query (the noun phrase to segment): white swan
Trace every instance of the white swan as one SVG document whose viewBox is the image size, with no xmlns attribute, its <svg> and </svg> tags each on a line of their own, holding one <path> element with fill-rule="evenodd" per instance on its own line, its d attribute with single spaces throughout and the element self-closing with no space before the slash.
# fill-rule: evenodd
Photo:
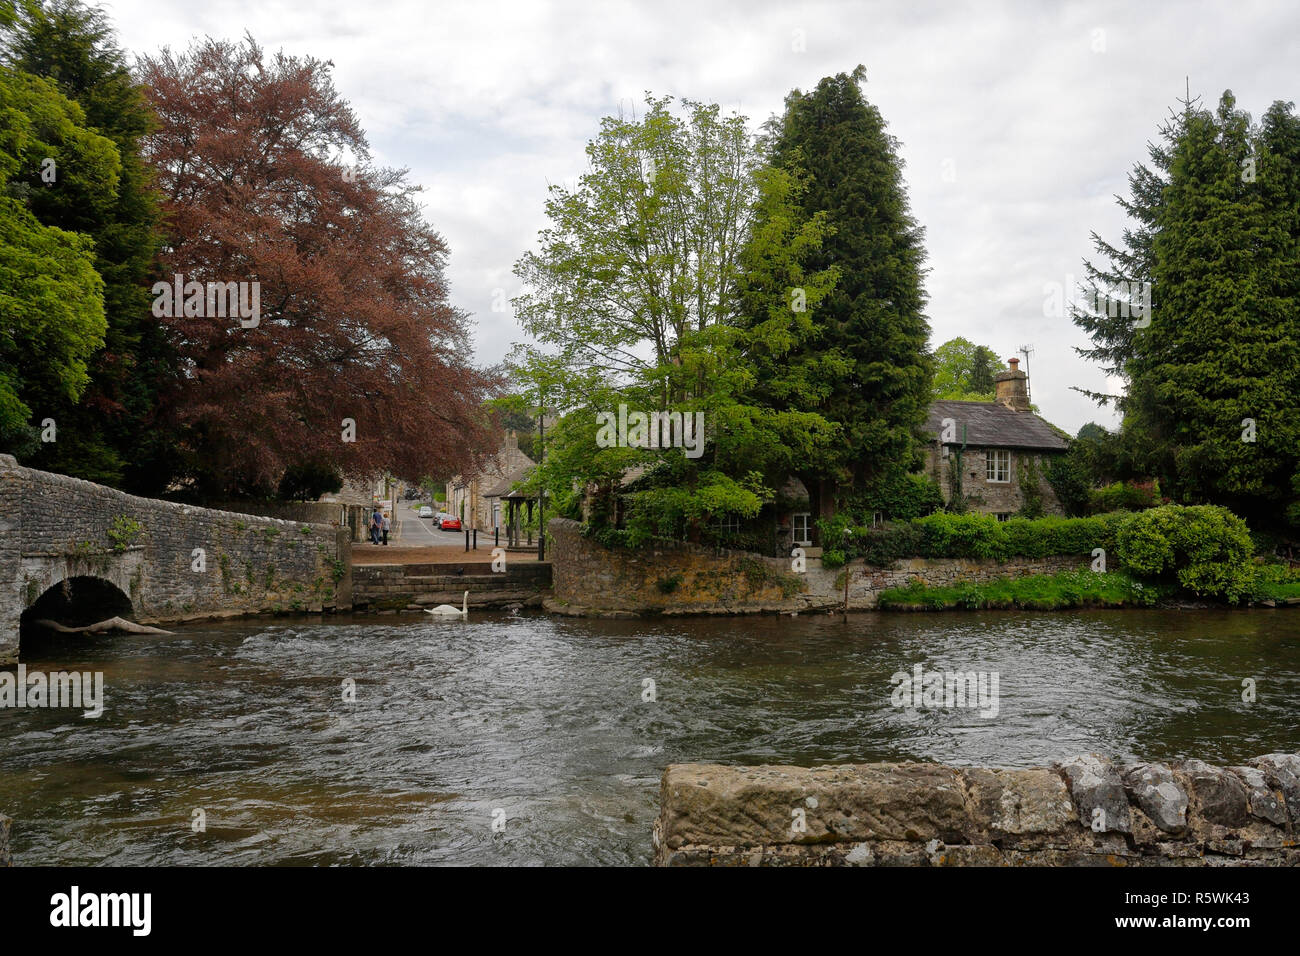
<svg viewBox="0 0 1300 956">
<path fill-rule="evenodd" d="M 444 604 L 431 608 L 426 608 L 424 612 L 433 615 L 446 617 L 457 616 L 467 620 L 467 602 L 469 590 L 464 592 L 462 609 L 457 609 L 451 605 Z"/>
</svg>

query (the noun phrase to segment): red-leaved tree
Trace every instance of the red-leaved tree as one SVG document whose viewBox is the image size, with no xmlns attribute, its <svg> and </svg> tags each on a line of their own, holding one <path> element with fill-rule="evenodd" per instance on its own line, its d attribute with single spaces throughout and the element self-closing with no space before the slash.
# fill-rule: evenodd
<svg viewBox="0 0 1300 956">
<path fill-rule="evenodd" d="M 422 218 L 405 170 L 372 167 L 365 133 L 331 82 L 328 62 L 279 54 L 267 58 L 250 36 L 237 44 L 209 39 L 178 56 L 168 51 L 141 63 L 141 76 L 161 123 L 145 144 L 165 198 L 169 241 L 162 254 L 161 272 L 168 284 L 197 282 L 178 300 L 157 286 L 154 309 L 173 334 L 182 362 L 183 389 L 174 410 L 189 454 L 189 477 L 199 495 L 216 497 L 271 488 L 288 467 L 326 465 L 359 477 L 385 471 L 410 479 L 458 471 L 493 441 L 481 404 L 497 385 L 494 375 L 472 365 L 467 315 L 449 304 L 443 270 L 448 247 Z M 245 283 L 240 313 L 232 287 L 207 283 Z"/>
</svg>

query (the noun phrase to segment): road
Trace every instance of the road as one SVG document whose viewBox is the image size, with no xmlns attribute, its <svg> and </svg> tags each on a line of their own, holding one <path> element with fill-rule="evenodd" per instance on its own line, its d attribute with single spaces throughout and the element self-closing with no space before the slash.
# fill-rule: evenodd
<svg viewBox="0 0 1300 956">
<path fill-rule="evenodd" d="M 420 519 L 417 512 L 418 503 L 400 500 L 396 504 L 396 535 L 391 530 L 389 538 L 390 546 L 405 547 L 429 547 L 447 544 L 452 536 L 450 532 L 445 533 L 438 530 L 432 525 L 432 519 Z"/>
</svg>

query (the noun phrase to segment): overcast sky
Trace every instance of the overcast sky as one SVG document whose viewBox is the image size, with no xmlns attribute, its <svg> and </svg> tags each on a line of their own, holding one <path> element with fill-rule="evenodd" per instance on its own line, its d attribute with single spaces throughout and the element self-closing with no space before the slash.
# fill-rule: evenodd
<svg viewBox="0 0 1300 956">
<path fill-rule="evenodd" d="M 901 145 L 913 213 L 926 230 L 931 346 L 961 334 L 1008 357 L 1028 345 L 1032 395 L 1045 417 L 1072 432 L 1087 420 L 1114 421 L 1069 386 L 1105 389 L 1101 371 L 1073 354 L 1086 341 L 1067 318 L 1045 314 L 1047 294 L 1078 277 L 1091 230 L 1116 239 L 1124 221 L 1112 197 L 1127 192 L 1126 176 L 1185 87 L 1214 105 L 1225 88 L 1256 118 L 1276 99 L 1295 100 L 1300 54 L 1300 5 L 1289 2 L 865 3 L 799 2 L 447 2 L 207 0 L 162 4 L 154 0 L 107 0 L 123 46 L 136 54 L 183 48 L 205 35 L 237 40 L 247 29 L 266 49 L 333 60 L 335 85 L 356 110 L 379 164 L 410 168 L 412 181 L 423 186 L 427 217 L 450 245 L 449 279 L 454 303 L 474 314 L 477 361 L 495 364 L 522 335 L 511 314 L 491 307 L 520 291 L 510 268 L 543 227 L 547 182 L 571 181 L 585 169 L 584 148 L 604 115 L 642 105 L 645 91 L 721 103 L 759 122 L 780 109 L 786 92 L 863 63 L 867 70 L 866 97 L 878 106 Z"/>
</svg>

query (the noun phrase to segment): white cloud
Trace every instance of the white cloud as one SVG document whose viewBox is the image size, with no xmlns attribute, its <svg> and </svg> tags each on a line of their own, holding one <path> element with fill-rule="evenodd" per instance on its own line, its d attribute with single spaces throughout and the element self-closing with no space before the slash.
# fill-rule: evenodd
<svg viewBox="0 0 1300 956">
<path fill-rule="evenodd" d="M 1111 196 L 1127 191 L 1126 176 L 1190 77 L 1191 90 L 1213 104 L 1227 87 L 1257 116 L 1274 100 L 1295 96 L 1293 64 L 1300 60 L 1300 14 L 1288 5 L 1254 1 L 1215 3 L 915 4 L 693 2 L 585 4 L 536 2 L 390 3 L 205 1 L 161 5 L 151 0 L 109 0 L 122 45 L 137 54 L 184 47 L 201 35 L 236 38 L 247 29 L 265 48 L 332 60 L 336 85 L 357 111 L 380 162 L 412 169 L 430 220 L 450 244 L 449 278 L 455 303 L 476 315 L 478 359 L 494 363 L 522 336 L 507 315 L 491 312 L 494 289 L 517 290 L 509 268 L 542 228 L 546 183 L 571 179 L 585 169 L 584 147 L 603 115 L 640 106 L 645 90 L 737 106 L 757 123 L 778 110 L 791 87 L 811 88 L 822 76 L 867 65 L 867 92 L 900 140 L 913 211 L 927 231 L 929 312 L 936 344 L 960 333 L 1009 356 L 1024 343 L 1036 347 L 1030 366 L 1035 401 L 1049 419 L 1074 432 L 1086 420 L 1114 421 L 1069 386 L 1104 390 L 1105 377 L 1071 350 L 1087 341 L 1068 320 L 1043 317 L 1043 285 L 1079 274 L 1091 230 L 1116 239 L 1124 221 Z M 944 160 L 953 161 L 956 181 L 944 181 Z M 802 32 L 804 52 L 795 51 L 796 30 Z"/>
</svg>

